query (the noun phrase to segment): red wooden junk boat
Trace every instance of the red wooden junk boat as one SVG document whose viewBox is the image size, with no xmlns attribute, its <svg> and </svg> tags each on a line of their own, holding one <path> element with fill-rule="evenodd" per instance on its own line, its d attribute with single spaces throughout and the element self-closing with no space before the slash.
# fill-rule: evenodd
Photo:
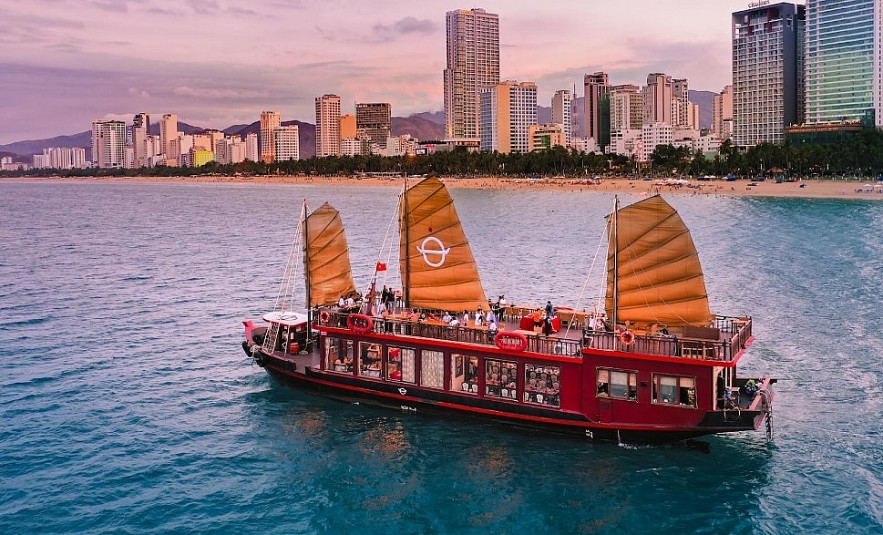
<svg viewBox="0 0 883 535">
<path fill-rule="evenodd" d="M 752 318 L 711 315 L 700 263 L 690 233 L 675 210 L 660 196 L 649 197 L 622 209 L 617 206 L 608 218 L 607 288 L 603 316 L 561 308 L 542 332 L 535 332 L 533 318 L 519 307 L 489 308 L 472 253 L 449 194 L 441 182 L 430 177 L 401 193 L 399 215 L 401 293 L 368 291 L 364 302 L 356 302 L 346 239 L 339 213 L 327 203 L 309 215 L 305 209 L 274 311 L 265 315 L 262 326 L 246 320 L 244 350 L 269 372 L 338 398 L 355 399 L 415 412 L 442 412 L 474 416 L 517 426 L 578 435 L 589 439 L 628 442 L 671 442 L 709 434 L 759 429 L 765 423 L 770 434 L 774 378 L 738 377 L 737 365 L 752 342 Z M 301 242 L 307 305 L 301 312 L 292 301 L 300 264 Z M 463 319 L 463 311 L 483 310 L 489 314 L 477 321 L 474 313 Z"/>
</svg>

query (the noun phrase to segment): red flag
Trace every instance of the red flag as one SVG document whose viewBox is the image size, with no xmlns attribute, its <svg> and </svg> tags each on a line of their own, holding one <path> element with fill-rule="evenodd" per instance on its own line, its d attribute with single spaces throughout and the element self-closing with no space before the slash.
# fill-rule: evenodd
<svg viewBox="0 0 883 535">
<path fill-rule="evenodd" d="M 376 266 L 376 271 L 378 272 L 385 271 L 387 270 L 387 266 L 386 263 L 384 263 L 378 262 Z"/>
</svg>

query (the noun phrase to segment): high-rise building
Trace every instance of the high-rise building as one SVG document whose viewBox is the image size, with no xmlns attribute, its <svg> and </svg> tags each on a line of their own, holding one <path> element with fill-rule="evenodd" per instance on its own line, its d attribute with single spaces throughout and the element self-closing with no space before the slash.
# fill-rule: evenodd
<svg viewBox="0 0 883 535">
<path fill-rule="evenodd" d="M 561 125 L 565 139 L 565 146 L 570 147 L 572 143 L 573 132 L 572 128 L 573 124 L 572 110 L 573 106 L 572 99 L 573 95 L 570 90 L 557 90 L 552 99 L 552 123 Z"/>
<path fill-rule="evenodd" d="M 461 138 L 478 139 L 480 135 L 480 103 L 479 90 L 490 87 L 500 82 L 499 25 L 499 17 L 495 14 L 488 13 L 483 9 L 461 9 L 446 13 L 446 51 L 447 61 L 444 73 L 444 101 L 446 136 L 450 139 Z"/>
<path fill-rule="evenodd" d="M 258 140 L 258 135 L 255 133 L 250 133 L 246 135 L 245 141 L 245 159 L 254 162 L 260 161 L 259 145 Z"/>
<path fill-rule="evenodd" d="M 121 168 L 125 166 L 126 146 L 126 123 L 121 121 L 115 121 L 93 120 L 92 125 L 91 147 L 93 166 L 101 168 Z"/>
<path fill-rule="evenodd" d="M 275 151 L 274 153 L 275 142 L 274 137 L 276 129 L 281 126 L 281 116 L 279 112 L 271 111 L 262 111 L 260 118 L 260 159 L 265 163 L 269 163 L 275 161 Z"/>
<path fill-rule="evenodd" d="M 647 84 L 643 89 L 643 109 L 644 111 L 643 124 L 658 123 L 672 124 L 672 104 L 673 94 L 672 81 L 671 77 L 661 73 L 650 73 L 647 78 Z"/>
<path fill-rule="evenodd" d="M 33 156 L 33 168 L 48 168 L 65 170 L 86 168 L 85 153 L 85 148 L 44 148 L 42 154 Z"/>
<path fill-rule="evenodd" d="M 646 123 L 642 126 L 641 145 L 642 151 L 641 160 L 648 161 L 658 145 L 670 145 L 673 141 L 673 130 L 670 124 L 662 122 L 655 122 L 653 123 Z"/>
<path fill-rule="evenodd" d="M 299 160 L 299 129 L 297 125 L 277 127 L 274 132 L 274 154 L 277 161 Z"/>
<path fill-rule="evenodd" d="M 332 94 L 328 94 L 315 98 L 316 123 L 316 157 L 323 157 L 336 156 L 340 155 L 340 126 L 341 110 L 340 97 Z"/>
<path fill-rule="evenodd" d="M 178 134 L 178 120 L 176 114 L 164 114 L 160 124 L 160 140 L 164 154 L 166 159 L 177 159 L 179 155 L 177 144 Z"/>
<path fill-rule="evenodd" d="M 149 115 L 145 113 L 139 113 L 134 116 L 132 130 L 132 140 L 134 159 L 134 168 L 149 167 L 149 159 L 147 138 L 149 134 Z"/>
<path fill-rule="evenodd" d="M 689 98 L 688 79 L 674 79 L 671 81 L 672 97 L 671 124 L 674 127 L 691 128 L 691 114 L 695 111 L 691 109 Z"/>
<path fill-rule="evenodd" d="M 482 89 L 480 94 L 481 128 L 480 148 L 484 151 L 497 151 L 505 154 L 513 152 L 525 153 L 529 151 L 529 126 L 537 124 L 537 85 L 531 82 L 504 81 L 491 88 Z"/>
<path fill-rule="evenodd" d="M 388 103 L 356 103 L 356 125 L 357 133 L 363 133 L 367 135 L 371 143 L 379 145 L 381 148 L 385 148 L 387 141 L 391 134 L 391 105 Z"/>
<path fill-rule="evenodd" d="M 869 118 L 872 112 L 879 119 L 881 114 L 880 105 L 883 99 L 875 88 L 881 85 L 880 55 L 878 51 L 881 46 L 879 33 L 883 15 L 883 0 L 808 0 L 806 4 L 805 61 L 805 122 L 809 124 L 842 121 L 857 121 Z"/>
<path fill-rule="evenodd" d="M 732 133 L 733 107 L 733 89 L 732 85 L 727 85 L 722 90 L 720 94 L 713 97 L 712 116 L 712 131 L 715 137 L 721 140 L 728 139 Z"/>
<path fill-rule="evenodd" d="M 356 116 L 352 114 L 343 114 L 340 119 L 340 139 L 355 139 L 357 136 Z"/>
<path fill-rule="evenodd" d="M 643 94 L 638 86 L 631 84 L 623 84 L 625 85 L 612 86 L 609 93 L 610 103 L 610 129 L 611 135 L 616 132 L 632 131 L 640 131 L 643 124 Z"/>
<path fill-rule="evenodd" d="M 741 147 L 749 147 L 761 142 L 780 143 L 784 142 L 784 129 L 790 125 L 802 122 L 802 105 L 800 97 L 803 92 L 802 68 L 803 28 L 805 21 L 805 6 L 788 3 L 779 3 L 755 7 L 732 14 L 732 56 L 733 82 L 734 144 Z"/>
<path fill-rule="evenodd" d="M 607 145 L 603 142 L 605 138 L 609 141 L 609 130 L 605 133 L 603 127 L 604 119 L 602 119 L 603 107 L 602 102 L 609 92 L 610 87 L 607 74 L 603 72 L 597 72 L 593 74 L 586 74 L 584 77 L 584 99 L 585 137 L 594 139 L 597 144 L 601 146 Z"/>
</svg>

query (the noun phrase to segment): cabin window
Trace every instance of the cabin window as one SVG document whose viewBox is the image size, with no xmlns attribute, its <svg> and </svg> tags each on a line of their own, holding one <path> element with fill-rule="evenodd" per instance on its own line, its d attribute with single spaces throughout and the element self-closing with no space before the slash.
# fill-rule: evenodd
<svg viewBox="0 0 883 535">
<path fill-rule="evenodd" d="M 556 407 L 560 407 L 560 368 L 556 366 L 545 366 L 530 364 L 525 364 L 525 373 L 524 401 L 529 403 Z"/>
<path fill-rule="evenodd" d="M 415 350 L 410 348 L 394 347 L 389 347 L 387 357 L 386 378 L 393 381 L 400 381 L 410 383 L 415 383 Z"/>
<path fill-rule="evenodd" d="M 451 373 L 450 390 L 473 394 L 478 394 L 478 376 L 479 368 L 478 357 L 456 354 L 451 354 Z"/>
<path fill-rule="evenodd" d="M 444 352 L 428 350 L 421 351 L 421 385 L 427 387 L 441 389 L 443 388 L 444 372 Z"/>
<path fill-rule="evenodd" d="M 353 368 L 352 364 L 353 362 L 352 341 L 346 341 L 334 338 L 325 338 L 325 369 L 331 371 L 346 373 L 352 373 Z"/>
<path fill-rule="evenodd" d="M 340 340 L 335 338 L 325 338 L 325 370 L 344 371 L 336 369 L 336 364 L 342 364 L 339 353 Z"/>
<path fill-rule="evenodd" d="M 368 377 L 380 377 L 381 363 L 381 354 L 380 345 L 375 343 L 359 342 L 359 355 L 360 359 L 359 366 L 359 374 Z"/>
<path fill-rule="evenodd" d="M 486 390 L 485 394 L 490 397 L 500 397 L 506 399 L 517 400 L 518 383 L 517 362 L 486 359 L 485 380 Z"/>
<path fill-rule="evenodd" d="M 653 403 L 689 407 L 696 407 L 695 377 L 670 376 L 653 374 Z"/>
<path fill-rule="evenodd" d="M 597 373 L 597 386 L 596 395 L 599 397 L 606 397 L 636 401 L 637 399 L 637 372 L 602 368 L 598 368 Z"/>
</svg>

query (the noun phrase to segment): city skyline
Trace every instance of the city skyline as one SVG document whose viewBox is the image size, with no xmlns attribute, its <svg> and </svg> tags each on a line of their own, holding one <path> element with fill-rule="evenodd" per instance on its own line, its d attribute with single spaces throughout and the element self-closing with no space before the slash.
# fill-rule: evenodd
<svg viewBox="0 0 883 535">
<path fill-rule="evenodd" d="M 188 2 L 36 0 L 24 7 L 0 1 L 0 15 L 6 22 L 0 55 L 0 87 L 5 105 L 0 106 L 0 144 L 79 132 L 94 119 L 127 119 L 142 111 L 158 116 L 175 112 L 181 121 L 213 128 L 254 122 L 265 109 L 278 110 L 284 119 L 312 120 L 315 95 L 339 93 L 344 111 L 350 112 L 354 102 L 390 102 L 398 115 L 443 109 L 443 89 L 445 12 L 455 9 L 479 7 L 500 15 L 501 79 L 531 80 L 538 84 L 538 102 L 548 106 L 555 91 L 581 83 L 584 73 L 608 72 L 612 83 L 638 83 L 650 72 L 671 72 L 689 78 L 692 88 L 719 91 L 730 79 L 730 13 L 748 6 L 746 1 L 621 2 L 615 9 L 567 0 L 542 9 L 528 2 L 488 1 L 469 6 L 458 2 L 372 2 L 370 6 L 348 1 L 328 2 L 260 0 L 243 7 L 226 0 L 192 0 Z M 642 12 L 641 18 L 623 17 L 622 13 Z"/>
</svg>

